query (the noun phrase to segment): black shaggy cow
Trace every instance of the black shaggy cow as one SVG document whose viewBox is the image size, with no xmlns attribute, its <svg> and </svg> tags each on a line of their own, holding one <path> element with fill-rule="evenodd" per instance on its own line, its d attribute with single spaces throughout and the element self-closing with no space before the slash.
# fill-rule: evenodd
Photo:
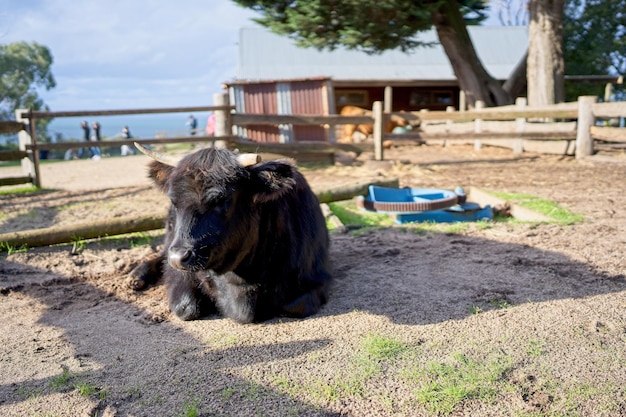
<svg viewBox="0 0 626 417">
<path fill-rule="evenodd" d="M 217 312 L 242 323 L 257 322 L 277 316 L 303 317 L 316 313 L 326 301 L 331 279 L 328 256 L 329 238 L 318 200 L 300 172 L 289 161 L 277 161 L 241 163 L 242 156 L 228 150 L 207 148 L 187 156 L 174 166 L 166 164 L 158 155 L 149 167 L 149 175 L 155 183 L 171 199 L 163 251 L 157 258 L 142 263 L 131 274 L 137 288 L 164 275 L 170 309 L 183 320 L 191 320 Z"/>
</svg>

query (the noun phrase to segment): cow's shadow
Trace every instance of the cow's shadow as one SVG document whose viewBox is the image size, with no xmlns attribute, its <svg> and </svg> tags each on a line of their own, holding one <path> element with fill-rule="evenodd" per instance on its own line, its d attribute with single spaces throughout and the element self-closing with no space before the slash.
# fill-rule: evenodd
<svg viewBox="0 0 626 417">
<path fill-rule="evenodd" d="M 79 411 L 85 415 L 183 415 L 187 407 L 197 405 L 200 415 L 254 415 L 261 410 L 263 415 L 284 415 L 335 416 L 339 414 L 300 401 L 267 386 L 239 376 L 237 372 L 250 365 L 293 359 L 325 348 L 332 342 L 327 338 L 318 338 L 282 343 L 260 343 L 254 346 L 240 345 L 236 337 L 211 342 L 211 334 L 204 340 L 183 330 L 176 319 L 159 323 L 145 319 L 145 311 L 79 279 L 19 265 L 2 259 L 0 263 L 0 297 L 5 298 L 17 295 L 19 299 L 32 298 L 45 305 L 44 313 L 32 328 L 33 337 L 21 346 L 6 342 L 0 351 L 7 362 L 22 361 L 24 370 L 18 375 L 3 373 L 0 380 L 0 410 L 22 403 L 25 408 L 18 411 L 32 414 L 61 412 L 77 402 L 67 398 L 65 404 L 54 404 L 46 400 L 47 395 L 61 394 L 68 396 L 80 385 L 96 389 L 91 395 L 92 409 Z M 4 337 L 11 338 L 8 326 L 3 331 Z M 59 353 L 59 345 L 66 345 L 70 348 Z M 29 282 L 29 274 L 36 278 Z M 50 369 L 58 370 L 50 376 Z M 74 353 L 64 357 L 68 350 Z M 195 325 L 202 326 L 202 320 Z"/>
<path fill-rule="evenodd" d="M 221 345 L 207 344 L 206 333 L 213 323 L 224 323 L 223 331 L 235 335 L 243 328 L 248 332 L 272 332 L 284 320 L 276 319 L 260 325 L 240 325 L 228 320 L 193 322 L 193 332 L 187 332 L 174 318 L 158 323 L 142 320 L 143 310 L 133 303 L 123 301 L 77 277 L 59 275 L 34 268 L 30 271 L 3 258 L 0 264 L 1 298 L 16 293 L 36 299 L 46 307 L 37 325 L 59 330 L 75 352 L 73 357 L 61 359 L 55 376 L 39 377 L 34 364 L 33 377 L 15 380 L 6 375 L 0 387 L 1 406 L 25 401 L 24 393 L 50 391 L 50 383 L 59 377 L 64 365 L 86 369 L 73 376 L 107 388 L 109 395 L 97 401 L 99 411 L 111 406 L 120 415 L 156 415 L 166 407 L 174 414 L 180 413 L 185 402 L 199 400 L 201 410 L 220 415 L 248 415 L 260 410 L 266 415 L 286 415 L 333 416 L 339 413 L 303 401 L 242 376 L 241 370 L 250 364 L 270 370 L 274 362 L 295 359 L 340 343 L 322 331 L 296 342 L 263 343 L 253 346 L 226 341 Z M 463 319 L 472 314 L 472 308 L 491 309 L 505 303 L 513 307 L 528 302 L 539 302 L 612 293 L 626 290 L 626 279 L 623 275 L 607 276 L 593 271 L 588 265 L 574 261 L 559 253 L 477 237 L 431 233 L 423 235 L 391 229 L 376 229 L 356 236 L 349 233 L 333 233 L 331 252 L 336 278 L 328 304 L 308 322 L 331 316 L 338 317 L 356 310 L 388 317 L 392 322 L 416 326 Z M 68 248 L 56 247 L 38 251 L 56 251 L 63 257 Z M 297 320 L 286 320 L 292 326 L 297 326 Z"/>
</svg>

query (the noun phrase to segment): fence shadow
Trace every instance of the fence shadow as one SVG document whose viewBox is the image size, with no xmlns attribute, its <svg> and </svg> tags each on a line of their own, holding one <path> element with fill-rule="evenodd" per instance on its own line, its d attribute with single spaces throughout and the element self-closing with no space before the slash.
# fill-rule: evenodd
<svg viewBox="0 0 626 417">
<path fill-rule="evenodd" d="M 462 320 L 477 310 L 484 311 L 510 306 L 571 298 L 581 298 L 626 290 L 626 275 L 609 276 L 593 271 L 588 265 L 574 261 L 557 252 L 546 251 L 524 245 L 500 242 L 483 238 L 441 233 L 419 234 L 415 231 L 392 229 L 376 229 L 368 231 L 360 231 L 357 238 L 347 233 L 338 233 L 333 236 L 332 254 L 336 279 L 331 301 L 322 313 L 329 315 L 341 314 L 357 310 L 387 317 L 395 323 L 418 325 L 437 323 L 448 320 Z"/>
</svg>

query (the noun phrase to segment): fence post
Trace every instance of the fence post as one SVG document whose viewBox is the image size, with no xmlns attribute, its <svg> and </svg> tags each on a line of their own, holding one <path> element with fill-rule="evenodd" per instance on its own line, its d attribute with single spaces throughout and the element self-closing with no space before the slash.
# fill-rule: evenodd
<svg viewBox="0 0 626 417">
<path fill-rule="evenodd" d="M 33 139 L 31 135 L 35 128 L 33 119 L 21 117 L 24 114 L 30 111 L 26 109 L 16 109 L 15 112 L 16 121 L 24 123 L 25 127 L 26 128 L 18 132 L 18 146 L 20 151 L 26 151 L 26 145 L 33 145 Z M 38 161 L 39 161 L 37 148 L 36 147 L 32 149 L 32 158 L 33 159 L 26 157 L 21 160 L 21 164 L 23 172 L 30 177 L 34 186 L 40 188 L 41 184 L 39 176 L 39 172 Z"/>
<path fill-rule="evenodd" d="M 482 119 L 475 119 L 475 125 L 474 129 L 475 133 L 482 133 Z M 484 102 L 481 100 L 476 100 L 475 105 L 475 110 L 479 111 L 480 110 L 484 108 Z M 479 151 L 482 147 L 482 143 L 480 139 L 476 139 L 474 143 L 474 149 Z"/>
<path fill-rule="evenodd" d="M 451 133 L 454 123 L 452 120 L 448 119 L 447 121 L 446 119 L 446 133 Z M 455 110 L 454 106 L 447 106 L 446 108 L 446 112 L 449 113 L 453 113 Z M 449 140 L 444 138 L 443 143 L 443 147 L 449 147 L 451 144 Z"/>
<path fill-rule="evenodd" d="M 465 90 L 460 90 L 459 95 L 459 110 L 460 112 L 464 112 L 465 111 L 467 107 L 466 102 L 466 95 L 464 91 Z"/>
<path fill-rule="evenodd" d="M 220 110 L 214 110 L 215 118 L 215 129 L 214 136 L 219 137 L 232 135 L 232 127 L 230 115 L 230 111 L 226 109 Z M 229 98 L 228 94 L 224 93 L 215 93 L 213 96 L 214 106 L 229 106 Z"/>
<path fill-rule="evenodd" d="M 373 128 L 373 136 L 374 144 L 375 160 L 382 161 L 383 159 L 383 125 L 384 127 L 383 119 L 384 115 L 382 102 L 378 101 L 373 102 L 372 115 L 374 119 Z"/>
<path fill-rule="evenodd" d="M 595 124 L 595 117 L 592 111 L 592 106 L 597 100 L 597 96 L 582 96 L 578 98 L 578 113 L 577 126 L 576 145 L 575 156 L 577 160 L 593 154 L 593 140 L 590 133 L 590 128 Z"/>
<path fill-rule="evenodd" d="M 387 113 L 391 113 L 393 109 L 393 88 L 390 86 L 386 86 L 384 89 L 384 112 Z"/>
<path fill-rule="evenodd" d="M 514 140 L 513 145 L 513 154 L 523 154 L 523 138 L 519 138 Z M 516 132 L 520 133 L 525 131 L 526 118 L 516 118 Z M 525 97 L 518 97 L 515 102 L 517 110 L 523 110 L 526 108 L 527 100 Z"/>
</svg>

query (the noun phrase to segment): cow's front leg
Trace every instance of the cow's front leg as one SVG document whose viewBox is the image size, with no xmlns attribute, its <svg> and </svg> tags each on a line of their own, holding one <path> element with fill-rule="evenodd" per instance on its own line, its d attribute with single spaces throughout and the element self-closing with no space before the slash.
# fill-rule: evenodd
<svg viewBox="0 0 626 417">
<path fill-rule="evenodd" d="M 220 311 L 223 315 L 232 319 L 240 323 L 249 323 L 262 320 L 266 317 L 260 317 L 258 310 L 258 290 L 257 286 L 249 285 L 235 274 L 231 272 L 221 276 L 217 276 L 214 281 L 217 289 L 217 304 Z"/>
<path fill-rule="evenodd" d="M 211 294 L 212 290 L 208 284 L 200 280 L 191 273 L 187 272 L 177 271 L 172 269 L 167 272 L 168 303 L 171 311 L 182 320 L 194 320 L 199 318 L 217 312 L 213 297 Z"/>
<path fill-rule="evenodd" d="M 300 318 L 309 316 L 318 312 L 322 305 L 326 303 L 328 296 L 328 284 L 323 284 L 318 287 L 313 289 L 310 291 L 305 293 L 286 303 L 282 307 L 282 314 L 287 316 Z"/>
<path fill-rule="evenodd" d="M 135 290 L 140 290 L 144 289 L 149 285 L 154 283 L 163 275 L 163 264 L 167 257 L 162 254 L 160 254 L 155 257 L 141 263 L 131 271 L 129 275 L 131 288 Z"/>
</svg>

